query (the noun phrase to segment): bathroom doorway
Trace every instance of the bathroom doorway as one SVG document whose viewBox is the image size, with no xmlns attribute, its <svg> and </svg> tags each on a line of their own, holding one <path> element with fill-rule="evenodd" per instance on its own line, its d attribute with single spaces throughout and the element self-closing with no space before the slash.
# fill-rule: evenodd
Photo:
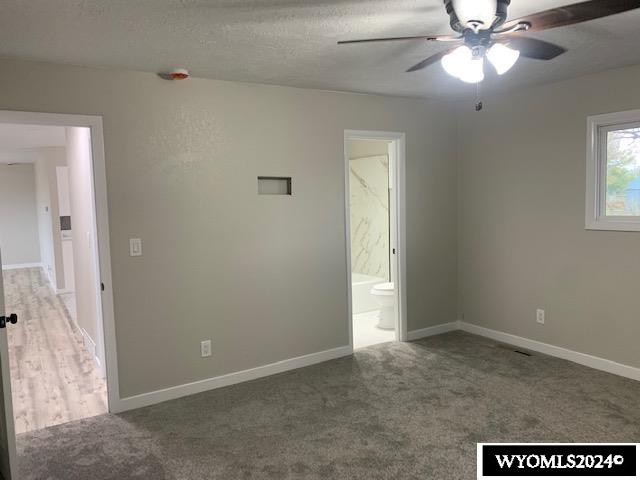
<svg viewBox="0 0 640 480">
<path fill-rule="evenodd" d="M 345 203 L 349 312 L 351 328 L 351 345 L 356 349 L 380 343 L 406 339 L 406 302 L 403 288 L 405 284 L 404 251 L 404 134 L 387 132 L 345 131 Z"/>
</svg>

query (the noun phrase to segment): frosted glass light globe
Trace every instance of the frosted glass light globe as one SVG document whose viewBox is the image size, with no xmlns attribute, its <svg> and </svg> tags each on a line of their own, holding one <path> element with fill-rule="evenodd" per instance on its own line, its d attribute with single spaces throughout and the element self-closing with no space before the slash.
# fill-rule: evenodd
<svg viewBox="0 0 640 480">
<path fill-rule="evenodd" d="M 488 51 L 486 55 L 488 59 L 493 65 L 500 76 L 512 68 L 517 61 L 520 55 L 519 51 L 510 48 L 500 43 L 495 43 Z"/>
<path fill-rule="evenodd" d="M 470 48 L 464 45 L 459 47 L 449 54 L 446 55 L 442 58 L 441 63 L 445 71 L 450 75 L 459 78 L 463 75 L 469 63 L 472 59 L 472 52 Z"/>
<path fill-rule="evenodd" d="M 478 57 L 470 60 L 467 64 L 462 74 L 458 78 L 464 82 L 469 83 L 478 83 L 484 80 L 484 57 Z"/>
</svg>

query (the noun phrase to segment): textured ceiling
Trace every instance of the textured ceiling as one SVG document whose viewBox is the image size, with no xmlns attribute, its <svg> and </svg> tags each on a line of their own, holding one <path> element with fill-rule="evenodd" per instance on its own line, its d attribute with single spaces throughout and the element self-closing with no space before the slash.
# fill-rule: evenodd
<svg viewBox="0 0 640 480">
<path fill-rule="evenodd" d="M 441 43 L 409 42 L 337 46 L 335 41 L 343 39 L 388 36 L 450 33 L 442 0 L 107 0 L 2 0 L 0 19 L 0 55 L 52 62 L 159 72 L 175 67 L 189 68 L 194 76 L 336 90 L 410 96 L 459 97 L 471 94 L 475 89 L 447 76 L 438 64 L 418 73 L 403 73 L 410 66 L 447 46 Z M 571 50 L 550 63 L 523 59 L 505 77 L 485 79 L 483 89 L 492 91 L 563 79 L 609 68 L 640 63 L 640 10 L 569 27 L 531 35 L 561 44 Z M 511 0 L 510 18 L 573 2 L 553 0 Z"/>
</svg>

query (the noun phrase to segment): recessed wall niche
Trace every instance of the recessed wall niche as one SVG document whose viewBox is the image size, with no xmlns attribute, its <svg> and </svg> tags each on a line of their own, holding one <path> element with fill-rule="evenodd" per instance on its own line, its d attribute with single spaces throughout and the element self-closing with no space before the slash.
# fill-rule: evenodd
<svg viewBox="0 0 640 480">
<path fill-rule="evenodd" d="M 280 177 L 262 176 L 258 176 L 258 195 L 292 195 L 292 177 Z"/>
</svg>

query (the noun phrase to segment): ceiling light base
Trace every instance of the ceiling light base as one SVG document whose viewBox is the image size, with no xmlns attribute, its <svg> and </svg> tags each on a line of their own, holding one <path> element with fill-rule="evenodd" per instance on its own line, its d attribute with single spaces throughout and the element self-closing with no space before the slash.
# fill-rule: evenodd
<svg viewBox="0 0 640 480">
<path fill-rule="evenodd" d="M 478 20 L 469 20 L 463 24 L 454 9 L 453 0 L 444 0 L 444 2 L 447 13 L 450 17 L 450 26 L 455 31 L 461 33 L 468 29 L 475 31 L 488 30 L 502 25 L 507 20 L 507 10 L 512 0 L 497 0 L 497 5 L 496 7 L 495 18 L 492 25 L 485 25 L 485 22 Z"/>
</svg>

